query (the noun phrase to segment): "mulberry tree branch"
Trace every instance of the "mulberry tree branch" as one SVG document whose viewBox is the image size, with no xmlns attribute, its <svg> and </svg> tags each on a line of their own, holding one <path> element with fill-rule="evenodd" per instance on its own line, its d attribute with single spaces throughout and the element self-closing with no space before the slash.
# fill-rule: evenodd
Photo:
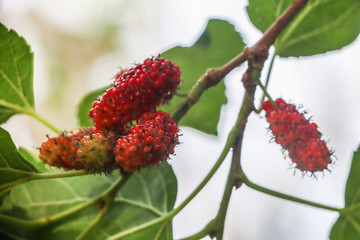
<svg viewBox="0 0 360 240">
<path fill-rule="evenodd" d="M 223 196 L 217 216 L 211 221 L 199 232 L 185 239 L 189 240 L 204 236 L 207 234 L 218 239 L 222 239 L 226 214 L 233 187 L 239 188 L 243 181 L 247 180 L 244 176 L 240 163 L 241 146 L 243 134 L 248 117 L 254 109 L 254 96 L 256 88 L 260 81 L 260 78 L 264 63 L 268 57 L 269 53 L 269 48 L 272 46 L 279 35 L 307 3 L 310 0 L 294 0 L 292 3 L 283 13 L 268 29 L 257 43 L 251 47 L 246 49 L 233 59 L 220 68 L 216 68 L 208 69 L 204 75 L 199 78 L 197 82 L 189 93 L 187 97 L 179 106 L 173 117 L 176 122 L 179 122 L 186 113 L 199 99 L 206 89 L 218 84 L 226 75 L 246 61 L 248 62 L 248 67 L 242 79 L 246 91 L 238 119 L 234 128 L 236 135 L 231 142 L 233 144 L 239 144 L 240 147 L 233 146 L 235 151 L 233 157 L 227 183 L 224 192 Z M 197 192 L 204 186 L 199 186 L 193 193 Z M 217 168 L 221 165 L 222 161 L 216 163 Z M 185 201 L 180 207 L 187 204 L 190 201 Z M 208 174 L 206 180 L 210 179 Z M 191 194 L 191 200 L 194 194 Z"/>
<path fill-rule="evenodd" d="M 188 94 L 185 100 L 178 105 L 176 110 L 172 117 L 178 123 L 187 112 L 200 98 L 206 89 L 218 84 L 222 79 L 234 69 L 247 61 L 248 63 L 248 69 L 245 74 L 243 79 L 244 85 L 247 90 L 254 91 L 261 72 L 263 67 L 263 64 L 267 58 L 269 49 L 274 43 L 277 38 L 284 29 L 292 20 L 307 3 L 310 0 L 294 0 L 292 3 L 283 13 L 267 30 L 262 37 L 256 44 L 249 48 L 247 48 L 241 53 L 221 67 L 208 69 L 205 74 L 201 76 Z"/>
</svg>

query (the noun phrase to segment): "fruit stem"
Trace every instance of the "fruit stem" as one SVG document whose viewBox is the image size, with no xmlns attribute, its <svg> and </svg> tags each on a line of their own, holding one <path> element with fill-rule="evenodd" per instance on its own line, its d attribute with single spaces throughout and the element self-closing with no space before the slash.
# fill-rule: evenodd
<svg viewBox="0 0 360 240">
<path fill-rule="evenodd" d="M 265 86 L 264 86 L 259 80 L 258 85 L 263 91 L 264 96 L 266 96 L 269 100 L 273 106 L 274 107 L 278 106 L 277 105 L 276 103 L 271 97 L 267 91 Z"/>
<path fill-rule="evenodd" d="M 58 178 L 73 177 L 85 175 L 89 174 L 84 170 L 70 170 L 72 171 L 59 172 L 41 173 L 33 173 L 28 177 L 30 178 L 29 181 L 33 180 L 50 179 Z"/>
<path fill-rule="evenodd" d="M 291 201 L 299 203 L 310 206 L 327 210 L 339 212 L 341 214 L 343 210 L 342 208 L 331 207 L 331 206 L 321 204 L 306 200 L 289 195 L 275 191 L 269 189 L 258 185 L 252 182 L 246 177 L 244 173 L 241 174 L 241 179 L 246 186 L 255 190 L 272 196 Z"/>
<path fill-rule="evenodd" d="M 267 97 L 270 99 L 266 94 L 268 94 L 267 91 L 267 89 L 270 79 L 271 73 L 273 68 L 274 62 L 276 55 L 274 54 L 271 59 L 270 65 L 268 70 L 267 77 L 265 83 L 264 88 L 266 91 L 266 92 L 267 93 L 263 92 L 263 96 L 262 96 L 260 104 L 262 104 L 264 101 L 266 96 Z"/>
</svg>

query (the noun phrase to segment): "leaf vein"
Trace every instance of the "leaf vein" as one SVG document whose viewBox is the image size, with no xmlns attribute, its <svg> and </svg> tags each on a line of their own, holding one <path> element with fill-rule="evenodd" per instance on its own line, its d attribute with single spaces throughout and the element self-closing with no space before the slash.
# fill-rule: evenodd
<svg viewBox="0 0 360 240">
<path fill-rule="evenodd" d="M 330 29 L 331 28 L 341 24 L 344 19 L 345 19 L 354 12 L 357 8 L 351 7 L 349 7 L 346 12 L 342 13 L 337 19 L 335 19 L 327 24 L 313 30 L 307 33 L 292 39 L 292 40 L 287 41 L 283 44 L 282 45 L 283 48 L 286 48 L 297 43 L 298 42 L 303 41 Z"/>
<path fill-rule="evenodd" d="M 135 176 L 138 176 L 139 179 L 144 188 L 145 198 L 148 204 L 151 205 L 152 205 L 152 202 L 150 193 L 147 185 L 142 175 L 138 174 Z"/>
<path fill-rule="evenodd" d="M 17 79 L 16 78 L 18 85 L 20 91 L 18 92 L 23 93 L 21 82 L 21 79 L 19 70 L 17 62 L 15 55 L 14 46 L 13 48 L 13 43 L 8 37 L 7 40 L 9 47 L 10 52 L 11 50 L 12 56 L 11 54 L 13 62 L 16 67 L 16 71 Z M 23 94 L 18 94 L 21 95 Z"/>
<path fill-rule="evenodd" d="M 61 179 L 56 179 L 56 181 L 63 185 L 63 186 L 69 190 L 69 193 L 71 193 L 76 197 L 82 198 L 78 195 L 79 194 L 75 192 L 73 188 L 70 187 L 68 183 Z"/>
<path fill-rule="evenodd" d="M 0 69 L 0 73 L 4 80 L 5 79 L 6 81 L 14 91 L 18 94 L 25 105 L 27 104 L 27 100 L 24 100 L 23 95 L 23 94 L 17 87 L 9 78 L 3 71 L 4 70 Z"/>
<path fill-rule="evenodd" d="M 20 205 L 23 206 L 25 208 L 32 208 L 39 207 L 54 206 L 65 205 L 78 203 L 87 201 L 87 199 L 79 197 L 77 198 L 65 200 L 48 201 L 46 202 L 33 202 L 28 204 Z"/>
<path fill-rule="evenodd" d="M 168 194 L 167 189 L 165 183 L 165 179 L 162 172 L 160 171 L 159 175 L 161 178 L 161 185 L 163 189 L 164 193 L 163 194 L 163 212 L 166 213 L 167 211 Z"/>
<path fill-rule="evenodd" d="M 165 214 L 159 211 L 151 205 L 143 204 L 139 202 L 124 198 L 117 198 L 116 201 L 125 203 L 131 205 L 148 210 L 154 213 L 159 216 L 163 216 Z"/>
<path fill-rule="evenodd" d="M 8 168 L 10 168 L 10 166 L 2 152 L 0 152 L 1 161 L 2 159 L 5 164 L 5 167 Z"/>
</svg>

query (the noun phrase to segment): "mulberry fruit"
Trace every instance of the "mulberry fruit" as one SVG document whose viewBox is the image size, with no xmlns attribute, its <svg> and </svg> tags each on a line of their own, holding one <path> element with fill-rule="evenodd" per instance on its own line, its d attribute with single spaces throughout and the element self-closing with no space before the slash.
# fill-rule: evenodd
<svg viewBox="0 0 360 240">
<path fill-rule="evenodd" d="M 80 130 L 76 133 L 71 135 L 67 135 L 64 133 L 58 136 L 53 138 L 49 138 L 46 142 L 43 142 L 40 148 L 40 152 L 39 157 L 43 162 L 55 167 L 67 169 L 67 170 L 72 169 L 84 169 L 85 167 L 77 162 L 77 153 L 76 155 L 78 149 L 76 145 L 77 139 L 83 136 L 84 132 Z"/>
<path fill-rule="evenodd" d="M 75 134 L 68 135 L 64 133 L 54 138 L 50 138 L 41 144 L 39 158 L 45 163 L 59 168 L 63 168 L 67 170 L 76 169 L 84 169 L 90 172 L 102 172 L 109 173 L 115 166 L 113 151 L 116 141 L 117 136 L 112 132 L 97 131 L 94 127 L 91 127 L 86 129 L 77 131 Z"/>
<path fill-rule="evenodd" d="M 90 172 L 103 172 L 108 173 L 112 171 L 115 167 L 114 163 L 115 163 L 114 159 L 113 148 L 115 144 L 114 135 L 110 135 L 104 132 L 93 131 L 86 131 L 86 133 L 77 143 L 77 151 L 76 153 L 77 157 L 77 161 L 83 166 Z"/>
<path fill-rule="evenodd" d="M 331 153 L 323 140 L 321 140 L 321 134 L 318 130 L 318 126 L 314 123 L 312 123 L 302 114 L 298 112 L 295 105 L 291 104 L 287 104 L 284 100 L 279 98 L 275 101 L 276 105 L 275 107 L 270 101 L 265 101 L 262 105 L 262 107 L 265 111 L 267 120 L 270 124 L 270 129 L 274 137 L 276 143 L 280 144 L 288 153 L 291 160 L 296 164 L 296 168 L 302 171 L 307 171 L 311 172 L 322 171 L 332 162 L 331 157 Z"/>
<path fill-rule="evenodd" d="M 178 127 L 174 121 L 170 117 L 167 113 L 160 111 L 156 112 L 152 112 L 144 114 L 138 119 L 137 124 L 130 128 L 130 132 L 128 135 L 124 136 L 118 140 L 114 150 L 115 158 L 116 163 L 126 172 L 131 172 L 159 163 L 168 159 L 170 154 L 174 154 L 174 149 L 178 141 Z"/>
<path fill-rule="evenodd" d="M 147 112 L 154 111 L 156 107 L 171 99 L 176 88 L 180 81 L 180 70 L 178 66 L 167 60 L 159 58 L 149 58 L 144 61 L 144 63 L 122 71 L 115 76 L 115 84 L 94 102 L 92 108 L 88 114 L 93 120 L 95 128 L 99 130 L 112 130 L 123 133 L 127 123 L 137 119 L 143 114 Z"/>
</svg>

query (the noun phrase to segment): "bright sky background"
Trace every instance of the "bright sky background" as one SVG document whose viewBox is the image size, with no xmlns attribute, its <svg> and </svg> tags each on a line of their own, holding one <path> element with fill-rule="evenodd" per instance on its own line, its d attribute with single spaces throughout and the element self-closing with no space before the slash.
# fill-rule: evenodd
<svg viewBox="0 0 360 240">
<path fill-rule="evenodd" d="M 38 110 L 62 129 L 76 128 L 75 107 L 80 98 L 87 92 L 110 83 L 119 67 L 125 67 L 177 45 L 190 46 L 204 28 L 208 18 L 228 19 L 242 34 L 249 45 L 254 44 L 261 35 L 250 23 L 244 9 L 247 1 L 236 0 L 210 1 L 172 0 L 126 1 L 76 0 L 48 1 L 42 0 L 0 0 L 0 22 L 14 29 L 28 41 L 35 54 L 34 92 Z M 317 180 L 301 176 L 300 172 L 289 169 L 289 160 L 284 160 L 279 146 L 269 143 L 270 136 L 267 132 L 265 118 L 254 114 L 250 117 L 245 135 L 242 157 L 244 171 L 250 179 L 259 184 L 295 196 L 338 207 L 344 206 L 343 195 L 352 152 L 360 143 L 360 114 L 358 110 L 360 103 L 360 75 L 359 71 L 360 57 L 360 41 L 358 40 L 341 50 L 309 58 L 276 59 L 270 82 L 269 92 L 274 98 L 281 97 L 297 105 L 303 105 L 319 126 L 330 146 L 334 149 L 337 160 L 331 173 L 320 174 Z M 325 240 L 337 214 L 273 198 L 243 186 L 232 195 L 225 232 L 225 240 L 243 239 L 248 240 L 273 240 L 290 239 Z M 241 75 L 245 68 L 241 68 L 231 73 L 226 80 L 229 103 L 223 108 L 218 137 L 209 136 L 183 127 L 182 143 L 176 150 L 177 156 L 171 161 L 179 182 L 178 204 L 189 195 L 210 169 L 221 151 L 228 133 L 234 122 L 244 91 L 240 83 Z M 228 158 L 217 174 L 193 202 L 174 219 L 174 238 L 184 237 L 200 230 L 216 214 L 230 160 Z M 11 133 L 16 144 L 31 148 L 38 147 L 50 131 L 28 117 L 16 116 L 3 126 Z"/>
</svg>

